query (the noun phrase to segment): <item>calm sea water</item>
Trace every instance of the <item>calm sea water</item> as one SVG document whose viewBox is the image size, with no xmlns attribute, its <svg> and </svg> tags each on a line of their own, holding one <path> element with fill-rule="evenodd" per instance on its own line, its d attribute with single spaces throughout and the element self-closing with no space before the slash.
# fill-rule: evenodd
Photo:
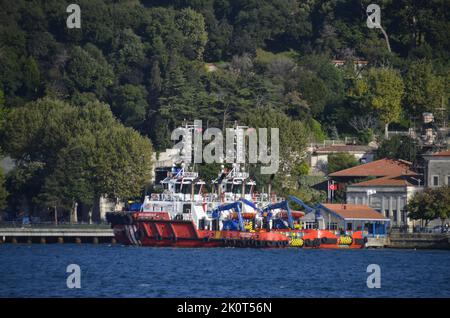
<svg viewBox="0 0 450 318">
<path fill-rule="evenodd" d="M 0 297 L 283 297 L 450 297 L 450 251 L 390 250 L 313 250 L 291 249 L 269 250 L 224 248 L 220 249 L 185 249 L 128 247 L 117 245 L 77 245 L 73 244 L 56 245 L 22 245 L 2 244 L 0 248 Z M 66 268 L 71 263 L 81 266 L 81 289 L 68 289 L 66 283 L 67 275 Z M 367 276 L 366 269 L 369 264 L 378 264 L 381 268 L 381 289 L 369 289 L 366 284 Z"/>
</svg>

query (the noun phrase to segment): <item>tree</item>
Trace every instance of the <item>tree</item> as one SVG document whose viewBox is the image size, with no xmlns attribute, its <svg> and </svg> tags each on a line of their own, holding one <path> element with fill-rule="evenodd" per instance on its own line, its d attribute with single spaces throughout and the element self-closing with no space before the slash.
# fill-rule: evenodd
<svg viewBox="0 0 450 318">
<path fill-rule="evenodd" d="M 0 166 L 0 211 L 2 211 L 6 206 L 6 201 L 8 194 L 8 193 L 5 187 L 5 178 L 3 172 L 3 171 Z"/>
<path fill-rule="evenodd" d="M 5 100 L 3 91 L 1 89 L 0 91 L 0 135 L 1 137 L 2 128 L 6 119 L 7 110 L 4 104 Z M 1 144 L 0 145 L 0 156 L 2 155 L 2 151 Z"/>
<path fill-rule="evenodd" d="M 408 216 L 413 219 L 418 220 L 424 220 L 426 227 L 430 221 L 440 217 L 443 226 L 444 220 L 450 217 L 450 186 L 443 186 L 445 187 L 433 188 L 429 188 L 421 192 L 416 193 L 407 204 Z"/>
<path fill-rule="evenodd" d="M 179 29 L 182 33 L 185 38 L 183 46 L 183 51 L 186 57 L 193 59 L 202 59 L 208 37 L 205 28 L 205 23 L 203 15 L 189 8 L 181 10 L 182 11 L 177 14 L 175 22 Z"/>
<path fill-rule="evenodd" d="M 404 98 L 405 108 L 414 116 L 419 116 L 424 112 L 432 112 L 436 113 L 436 109 L 440 108 L 447 101 L 446 94 L 445 82 L 443 78 L 434 74 L 430 61 L 420 60 L 410 64 L 405 79 L 405 94 Z"/>
<path fill-rule="evenodd" d="M 430 192 L 426 190 L 421 193 L 417 193 L 411 198 L 406 207 L 409 212 L 407 216 L 414 220 L 425 220 L 425 227 L 428 225 L 429 221 L 435 219 L 435 212 L 431 208 L 431 200 L 433 200 L 432 196 Z"/>
<path fill-rule="evenodd" d="M 401 159 L 413 162 L 415 161 L 418 149 L 415 140 L 408 136 L 396 136 L 383 140 L 376 152 L 377 159 L 387 158 L 394 159 Z"/>
<path fill-rule="evenodd" d="M 268 139 L 270 142 L 270 128 L 279 128 L 279 168 L 274 181 L 275 189 L 282 190 L 298 187 L 298 179 L 305 171 L 304 165 L 305 163 L 307 139 L 307 128 L 305 124 L 299 121 L 292 120 L 283 113 L 266 106 L 262 106 L 253 116 L 247 118 L 247 122 L 254 128 L 268 128 Z M 253 170 L 259 179 L 260 178 L 260 184 L 267 184 L 274 176 L 265 176 L 259 175 L 258 168 Z"/>
<path fill-rule="evenodd" d="M 66 81 L 73 91 L 88 92 L 93 92 L 100 98 L 104 96 L 106 88 L 112 85 L 114 81 L 114 75 L 111 67 L 107 62 L 100 50 L 94 46 L 87 44 L 84 49 L 78 46 L 74 47 L 71 53 L 71 57 L 68 62 L 67 69 L 67 74 Z"/>
<path fill-rule="evenodd" d="M 329 95 L 330 91 L 326 86 L 323 80 L 318 77 L 314 72 L 307 70 L 302 70 L 298 72 L 299 81 L 298 84 L 298 89 L 304 99 L 308 102 L 310 114 L 314 117 L 316 117 L 323 112 L 326 104 L 330 97 Z"/>
<path fill-rule="evenodd" d="M 147 102 L 147 91 L 143 85 L 137 85 L 125 84 L 127 85 L 120 86 L 115 89 L 111 102 L 113 112 L 125 125 L 133 127 L 137 129 L 141 127 L 146 117 L 149 106 Z"/>
<path fill-rule="evenodd" d="M 404 85 L 402 79 L 398 73 L 398 72 L 392 69 L 384 68 L 377 69 L 375 68 L 371 68 L 368 73 L 366 79 L 368 88 L 369 104 L 373 109 L 382 123 L 384 124 L 385 130 L 385 137 L 388 138 L 388 128 L 390 123 L 398 121 L 400 118 L 402 108 L 401 107 L 401 101 L 404 91 Z"/>
<path fill-rule="evenodd" d="M 29 56 L 29 57 L 22 59 L 23 77 L 23 87 L 26 93 L 24 94 L 29 98 L 37 96 L 38 91 L 40 84 L 40 72 L 37 63 L 33 57 Z"/>
<path fill-rule="evenodd" d="M 436 217 L 440 219 L 443 227 L 446 218 L 447 220 L 450 216 L 450 186 L 446 185 L 448 186 L 440 187 L 434 190 L 433 210 L 435 211 Z"/>
<path fill-rule="evenodd" d="M 74 137 L 67 146 L 59 153 L 57 165 L 53 173 L 46 178 L 44 187 L 40 197 L 47 204 L 52 203 L 56 197 L 58 203 L 63 203 L 67 208 L 75 201 L 90 204 L 101 196 L 105 195 L 113 199 L 139 196 L 145 185 L 150 181 L 152 168 L 152 151 L 150 142 L 131 129 L 118 126 L 98 132 L 87 131 Z"/>
<path fill-rule="evenodd" d="M 152 101 L 156 101 L 159 96 L 160 93 L 162 88 L 162 82 L 161 73 L 158 61 L 154 61 L 152 65 L 149 82 L 150 91 L 152 99 Z"/>
<path fill-rule="evenodd" d="M 118 33 L 112 42 L 112 52 L 110 55 L 110 60 L 118 77 L 122 83 L 140 84 L 142 81 L 143 73 L 143 69 L 147 64 L 145 46 L 142 42 L 141 37 L 135 34 L 135 32 L 130 28 L 126 28 Z"/>
<path fill-rule="evenodd" d="M 18 167 L 12 172 L 12 194 L 19 197 L 25 193 L 27 201 L 41 207 L 52 206 L 70 207 L 74 200 L 92 205 L 92 200 L 104 195 L 123 198 L 138 195 L 145 184 L 150 180 L 152 148 L 149 140 L 141 136 L 131 128 L 126 128 L 117 121 L 107 105 L 92 101 L 78 108 L 60 101 L 48 99 L 42 99 L 14 109 L 8 114 L 4 130 L 5 141 L 2 145 L 10 156 L 17 161 Z"/>
<path fill-rule="evenodd" d="M 328 174 L 356 166 L 359 164 L 358 160 L 353 155 L 346 153 L 340 152 L 342 153 L 336 153 L 328 155 L 328 171 L 327 169 Z"/>
</svg>

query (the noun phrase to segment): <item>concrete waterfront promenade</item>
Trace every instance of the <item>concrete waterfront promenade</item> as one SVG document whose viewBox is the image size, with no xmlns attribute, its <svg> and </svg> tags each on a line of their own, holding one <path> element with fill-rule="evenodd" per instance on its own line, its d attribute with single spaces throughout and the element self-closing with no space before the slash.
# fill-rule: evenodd
<svg viewBox="0 0 450 318">
<path fill-rule="evenodd" d="M 450 250 L 450 233 L 391 233 L 389 236 L 389 242 L 387 247 L 391 248 L 412 249 L 443 249 Z"/>
<path fill-rule="evenodd" d="M 36 227 L 26 226 L 23 227 L 3 225 L 0 229 L 0 243 L 39 243 L 43 244 L 48 243 L 91 243 L 95 244 L 100 243 L 115 243 L 115 241 L 112 229 L 105 225 L 69 225 L 71 226 L 40 225 Z"/>
</svg>

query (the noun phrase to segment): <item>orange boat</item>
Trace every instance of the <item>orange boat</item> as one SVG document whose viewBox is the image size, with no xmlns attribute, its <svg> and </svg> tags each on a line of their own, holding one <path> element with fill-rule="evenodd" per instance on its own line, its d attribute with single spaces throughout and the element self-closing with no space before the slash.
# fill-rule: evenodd
<svg viewBox="0 0 450 318">
<path fill-rule="evenodd" d="M 289 247 L 310 248 L 339 249 L 339 248 L 356 249 L 360 249 L 365 247 L 367 240 L 362 231 L 358 231 L 351 233 L 354 235 L 337 235 L 331 231 L 325 230 L 308 229 L 306 230 L 276 230 L 276 232 L 280 233 L 289 238 Z"/>
<path fill-rule="evenodd" d="M 106 215 L 108 222 L 110 222 L 114 232 L 115 237 L 119 243 L 126 245 L 151 246 L 158 247 L 247 247 L 270 248 L 277 248 L 288 247 L 290 239 L 282 233 L 274 231 L 268 232 L 263 230 L 251 232 L 227 230 L 200 230 L 195 227 L 193 222 L 188 220 L 171 220 L 168 215 L 160 212 L 156 213 L 148 212 L 115 213 L 111 212 Z"/>
</svg>

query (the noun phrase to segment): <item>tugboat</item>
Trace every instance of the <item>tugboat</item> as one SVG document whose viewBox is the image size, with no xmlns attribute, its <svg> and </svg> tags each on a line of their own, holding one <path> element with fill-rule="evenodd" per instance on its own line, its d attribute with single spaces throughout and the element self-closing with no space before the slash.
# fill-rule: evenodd
<svg viewBox="0 0 450 318">
<path fill-rule="evenodd" d="M 287 201 L 268 193 L 255 194 L 256 184 L 239 163 L 234 163 L 230 171 L 223 167 L 216 179 L 212 181 L 215 192 L 208 194 L 205 190 L 205 183 L 195 171 L 190 171 L 182 162 L 181 167 L 173 169 L 161 183 L 164 191 L 146 196 L 140 208 L 122 212 L 108 212 L 105 219 L 110 223 L 118 242 L 125 245 L 165 247 L 244 247 L 277 248 L 288 247 L 311 248 L 363 248 L 366 242 L 362 232 L 353 232 L 351 236 L 334 232 L 330 230 L 319 230 L 317 226 L 310 227 L 303 224 L 304 211 L 294 211 L 290 208 L 289 201 L 293 201 L 303 207 L 307 213 L 317 214 L 317 210 L 307 205 L 301 200 L 291 195 Z M 185 129 L 192 130 L 199 127 L 187 125 Z M 234 128 L 242 130 L 242 125 Z"/>
<path fill-rule="evenodd" d="M 106 214 L 106 219 L 110 223 L 118 242 L 125 245 L 189 247 L 287 247 L 290 239 L 281 233 L 267 231 L 261 228 L 256 228 L 253 221 L 257 216 L 258 212 L 238 199 L 251 199 L 255 182 L 248 179 L 248 173 L 241 171 L 238 164 L 234 164 L 232 170 L 228 171 L 223 168 L 217 179 L 213 182 L 217 189 L 217 193 L 206 194 L 205 189 L 205 182 L 199 178 L 198 173 L 194 171 L 190 171 L 183 165 L 178 169 L 174 168 L 161 183 L 163 187 L 163 193 L 154 193 L 145 197 L 144 201 L 139 210 L 122 212 L 110 212 Z M 189 131 L 198 127 L 193 126 L 185 126 Z"/>
</svg>

